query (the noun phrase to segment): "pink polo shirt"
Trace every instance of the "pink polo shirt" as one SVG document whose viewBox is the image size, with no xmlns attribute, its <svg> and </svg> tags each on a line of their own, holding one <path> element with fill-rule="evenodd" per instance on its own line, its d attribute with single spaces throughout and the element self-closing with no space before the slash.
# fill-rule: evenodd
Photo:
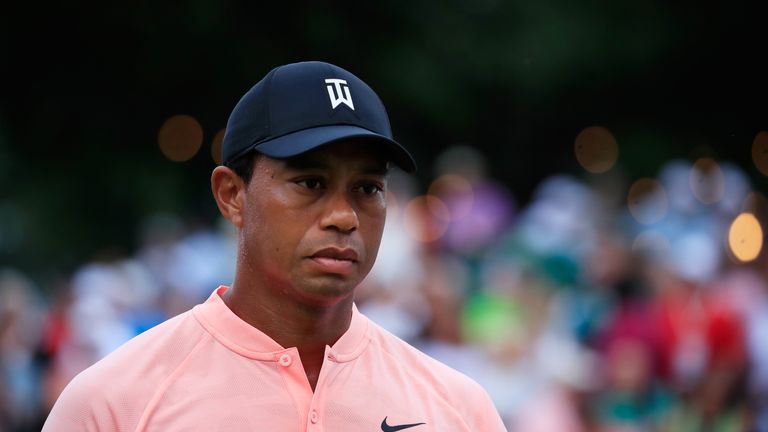
<svg viewBox="0 0 768 432">
<path fill-rule="evenodd" d="M 350 328 L 332 347 L 328 347 L 315 392 L 309 385 L 296 348 L 284 348 L 260 331 L 243 321 L 226 306 L 220 296 L 228 287 L 216 289 L 206 302 L 136 337 L 73 379 L 56 402 L 42 431 L 208 431 L 264 431 L 395 432 L 458 431 L 485 432 L 506 431 L 497 412 L 485 391 L 474 381 L 425 355 L 372 322 L 354 308 Z"/>
</svg>

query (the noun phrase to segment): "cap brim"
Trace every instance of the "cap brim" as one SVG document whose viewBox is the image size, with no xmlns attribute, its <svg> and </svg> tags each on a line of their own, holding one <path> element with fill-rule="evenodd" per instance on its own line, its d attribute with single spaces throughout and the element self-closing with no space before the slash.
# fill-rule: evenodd
<svg viewBox="0 0 768 432">
<path fill-rule="evenodd" d="M 322 146 L 350 139 L 360 139 L 361 145 L 374 145 L 384 149 L 393 162 L 406 172 L 411 173 L 416 172 L 416 164 L 411 154 L 395 141 L 385 136 L 357 126 L 347 125 L 332 125 L 311 128 L 302 130 L 278 137 L 256 145 L 253 149 L 261 153 L 274 158 L 286 158 L 298 155 Z"/>
</svg>

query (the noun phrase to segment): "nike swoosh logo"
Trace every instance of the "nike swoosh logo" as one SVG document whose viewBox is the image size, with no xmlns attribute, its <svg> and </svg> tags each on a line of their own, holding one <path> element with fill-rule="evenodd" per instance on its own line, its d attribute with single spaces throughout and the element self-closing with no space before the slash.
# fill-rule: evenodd
<svg viewBox="0 0 768 432">
<path fill-rule="evenodd" d="M 407 424 L 391 426 L 387 424 L 387 417 L 381 422 L 381 430 L 384 432 L 394 432 L 406 429 L 425 424 L 426 423 L 419 423 Z"/>
</svg>

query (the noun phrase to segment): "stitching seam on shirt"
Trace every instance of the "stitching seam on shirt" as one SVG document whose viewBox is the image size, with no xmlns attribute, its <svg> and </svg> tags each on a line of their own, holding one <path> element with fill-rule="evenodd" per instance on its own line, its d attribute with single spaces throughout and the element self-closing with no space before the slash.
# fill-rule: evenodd
<svg viewBox="0 0 768 432">
<path fill-rule="evenodd" d="M 371 327 L 371 321 L 358 312 L 358 319 L 362 319 L 365 326 L 362 332 L 362 336 L 355 347 L 348 354 L 340 354 L 336 361 L 339 363 L 344 363 L 352 361 L 361 356 L 373 339 Z"/>
<path fill-rule="evenodd" d="M 136 427 L 135 432 L 143 432 L 151 416 L 154 412 L 160 400 L 177 375 L 179 375 L 195 352 L 199 349 L 210 335 L 203 333 L 201 338 L 187 355 L 163 382 L 152 397 L 146 407 Z"/>
<path fill-rule="evenodd" d="M 277 361 L 273 356 L 274 352 L 280 352 L 285 350 L 285 347 L 272 352 L 261 352 L 252 350 L 231 339 L 225 334 L 221 332 L 201 313 L 194 313 L 193 315 L 200 327 L 218 343 L 240 356 L 255 360 L 275 362 Z"/>
</svg>

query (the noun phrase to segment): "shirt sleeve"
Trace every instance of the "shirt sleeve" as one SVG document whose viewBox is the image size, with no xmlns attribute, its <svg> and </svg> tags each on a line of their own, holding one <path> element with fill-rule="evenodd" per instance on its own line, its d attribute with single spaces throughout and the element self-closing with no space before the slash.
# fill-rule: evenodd
<svg viewBox="0 0 768 432">
<path fill-rule="evenodd" d="M 104 387 L 97 385 L 81 373 L 67 385 L 55 403 L 44 424 L 41 432 L 80 431 L 89 432 L 122 431 L 126 429 L 119 424 L 120 414 L 105 395 Z"/>
<path fill-rule="evenodd" d="M 486 391 L 481 387 L 478 384 L 473 398 L 476 402 L 473 406 L 473 410 L 469 415 L 468 423 L 473 431 L 494 432 L 508 432 L 501 418 L 495 405 Z"/>
</svg>

